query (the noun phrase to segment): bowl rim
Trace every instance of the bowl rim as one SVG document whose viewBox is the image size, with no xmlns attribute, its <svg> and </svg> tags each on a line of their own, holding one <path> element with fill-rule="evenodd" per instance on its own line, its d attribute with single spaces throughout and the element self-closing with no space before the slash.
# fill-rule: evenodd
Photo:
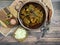
<svg viewBox="0 0 60 45">
<path fill-rule="evenodd" d="M 47 9 L 45 4 L 43 2 L 33 1 L 28 1 L 23 4 L 22 5 L 20 9 L 19 10 L 21 10 L 22 7 L 26 4 L 30 2 L 38 3 L 39 4 L 44 8 L 46 15 L 44 16 L 46 16 L 44 21 L 43 24 L 39 27 L 34 29 L 30 28 L 27 27 L 23 25 L 21 21 L 22 21 L 19 16 L 20 11 L 19 12 L 18 14 L 18 18 L 20 25 L 24 28 L 28 30 L 35 30 L 41 27 L 42 26 L 43 26 L 43 25 L 47 19 L 47 14 L 48 16 L 47 11 Z"/>
</svg>

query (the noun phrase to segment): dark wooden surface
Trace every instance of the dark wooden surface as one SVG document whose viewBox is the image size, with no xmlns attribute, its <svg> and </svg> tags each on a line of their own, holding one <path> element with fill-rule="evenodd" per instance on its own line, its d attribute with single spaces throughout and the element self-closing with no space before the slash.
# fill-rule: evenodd
<svg viewBox="0 0 60 45">
<path fill-rule="evenodd" d="M 53 2 L 53 8 L 54 8 L 54 15 L 52 16 L 52 19 L 51 19 L 50 30 L 46 34 L 44 37 L 37 40 L 37 38 L 39 38 L 40 35 L 42 34 L 40 32 L 33 32 L 31 33 L 32 36 L 30 36 L 25 40 L 25 42 L 19 43 L 19 42 L 16 42 L 16 40 L 12 37 L 11 36 L 8 36 L 8 37 L 4 37 L 0 34 L 0 41 L 1 42 L 0 45 L 48 45 L 51 44 L 51 45 L 60 45 L 60 2 Z M 1 5 L 2 2 L 0 4 L 2 8 L 3 6 Z M 6 2 L 5 4 L 7 4 Z M 40 40 L 39 42 L 38 40 Z M 37 43 L 36 41 L 38 41 Z M 38 37 L 36 38 L 36 37 Z M 11 42 L 9 43 L 9 42 Z M 4 4 L 3 4 L 4 5 Z M 3 38 L 3 39 L 2 38 Z M 2 40 L 1 40 L 2 39 Z M 28 40 L 28 41 L 27 40 Z M 4 42 L 4 43 L 3 43 Z M 8 43 L 7 42 L 8 42 Z M 15 43 L 14 43 L 15 42 Z"/>
</svg>

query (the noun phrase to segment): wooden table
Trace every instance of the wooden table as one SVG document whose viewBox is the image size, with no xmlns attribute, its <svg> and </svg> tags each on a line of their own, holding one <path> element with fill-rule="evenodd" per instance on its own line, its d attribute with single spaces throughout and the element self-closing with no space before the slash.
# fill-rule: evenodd
<svg viewBox="0 0 60 45">
<path fill-rule="evenodd" d="M 53 2 L 53 8 L 54 8 L 54 15 L 52 16 L 52 19 L 51 19 L 50 29 L 43 38 L 40 38 L 40 41 L 37 40 L 37 38 L 39 38 L 40 35 L 42 34 L 38 31 L 37 32 L 34 32 L 34 31 L 31 33 L 32 36 L 30 36 L 25 40 L 25 42 L 20 43 L 16 42 L 16 40 L 12 37 L 9 35 L 7 37 L 2 36 L 1 34 L 0 39 L 1 41 L 0 42 L 11 42 L 11 43 L 4 43 L 4 44 L 11 44 L 11 45 L 14 44 L 14 45 L 17 45 L 18 44 L 19 45 L 20 44 L 24 45 L 25 44 L 25 45 L 28 45 L 29 44 L 29 45 L 49 45 L 49 44 L 55 45 L 55 44 L 57 45 L 57 44 L 60 44 L 60 8 L 59 7 L 60 7 L 60 2 Z M 15 43 L 12 43 L 12 42 L 15 42 Z M 37 43 L 36 41 L 38 41 Z M 0 43 L 3 44 L 3 43 Z M 36 38 L 36 37 L 38 37 Z M 4 38 L 3 37 L 4 37 Z M 3 38 L 3 39 L 2 38 Z M 2 40 L 1 39 L 2 39 Z M 27 41 L 28 40 L 28 41 Z M 12 43 L 12 44 L 11 43 Z"/>
</svg>

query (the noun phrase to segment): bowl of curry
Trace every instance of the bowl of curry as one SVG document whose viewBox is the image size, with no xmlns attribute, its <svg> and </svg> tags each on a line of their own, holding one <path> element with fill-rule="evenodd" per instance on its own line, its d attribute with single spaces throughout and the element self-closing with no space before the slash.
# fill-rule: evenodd
<svg viewBox="0 0 60 45">
<path fill-rule="evenodd" d="M 46 9 L 45 9 L 43 4 L 35 2 L 28 2 L 24 4 L 21 8 L 19 14 L 18 19 L 22 27 L 23 27 L 29 30 L 33 29 L 37 29 L 41 27 L 44 23 L 46 19 Z"/>
</svg>

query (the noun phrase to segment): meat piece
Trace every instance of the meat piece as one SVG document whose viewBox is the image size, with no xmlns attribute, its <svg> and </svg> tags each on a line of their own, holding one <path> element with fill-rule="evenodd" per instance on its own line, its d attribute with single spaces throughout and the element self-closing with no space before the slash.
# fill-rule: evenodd
<svg viewBox="0 0 60 45">
<path fill-rule="evenodd" d="M 16 25 L 16 23 L 17 23 L 15 19 L 11 19 L 10 22 L 11 25 Z"/>
</svg>

